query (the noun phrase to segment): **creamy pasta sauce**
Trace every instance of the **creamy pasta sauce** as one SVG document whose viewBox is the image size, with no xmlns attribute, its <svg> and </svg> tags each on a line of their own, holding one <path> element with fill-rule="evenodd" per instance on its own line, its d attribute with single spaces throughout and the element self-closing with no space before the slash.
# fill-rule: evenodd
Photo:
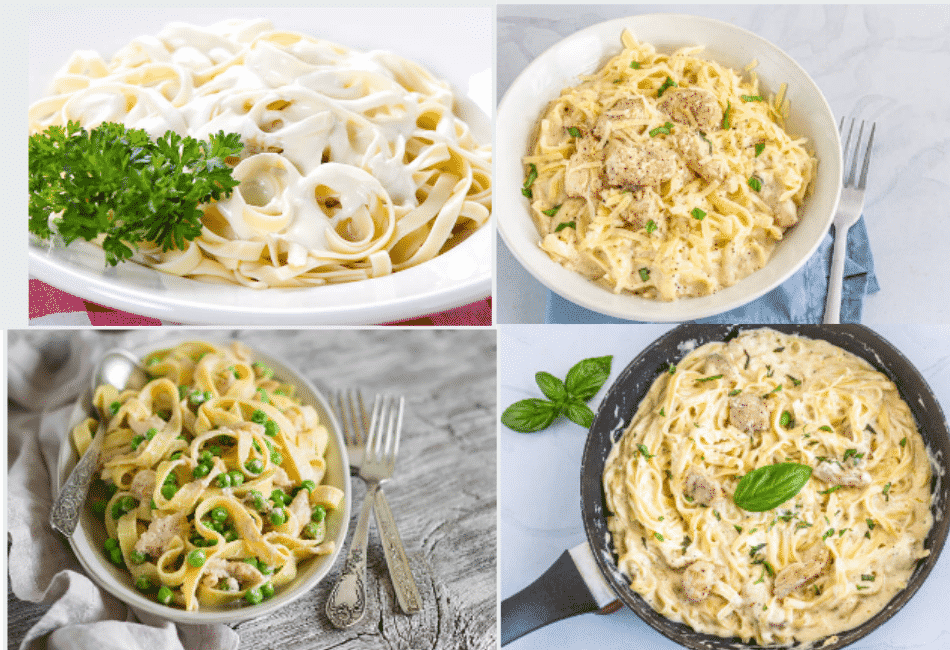
<svg viewBox="0 0 950 650">
<path fill-rule="evenodd" d="M 813 641 L 855 627 L 881 610 L 907 583 L 918 561 L 930 553 L 922 545 L 932 525 L 929 457 L 910 410 L 891 381 L 862 360 L 830 344 L 764 329 L 744 332 L 728 343 L 712 343 L 699 347 L 657 378 L 627 429 L 609 453 L 603 479 L 609 511 L 608 524 L 619 567 L 636 591 L 658 612 L 702 632 L 774 645 Z M 740 478 L 754 470 L 783 462 L 810 466 L 811 474 L 801 491 L 779 506 L 761 513 L 744 510 L 732 499 Z"/>
</svg>

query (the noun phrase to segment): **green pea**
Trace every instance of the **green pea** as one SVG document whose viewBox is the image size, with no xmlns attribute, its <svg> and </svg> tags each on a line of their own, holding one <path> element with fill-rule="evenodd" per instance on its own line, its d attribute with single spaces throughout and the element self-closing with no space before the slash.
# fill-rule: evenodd
<svg viewBox="0 0 950 650">
<path fill-rule="evenodd" d="M 275 505 L 280 506 L 284 504 L 285 498 L 286 496 L 282 489 L 278 488 L 273 490 L 270 496 L 270 499 Z"/>
<path fill-rule="evenodd" d="M 228 473 L 231 483 L 232 487 L 237 487 L 243 484 L 244 480 L 244 476 L 239 470 L 233 470 Z"/>
<path fill-rule="evenodd" d="M 316 505 L 313 510 L 312 517 L 312 521 L 317 523 L 321 522 L 325 519 L 326 513 L 324 506 L 320 505 Z"/>
<path fill-rule="evenodd" d="M 113 503 L 111 507 L 111 514 L 112 518 L 117 520 L 122 516 L 123 512 L 121 506 L 121 500 Z"/>
<path fill-rule="evenodd" d="M 280 465 L 283 461 L 283 457 L 279 452 L 273 451 L 270 455 L 271 462 L 275 465 Z"/>
<path fill-rule="evenodd" d="M 111 552 L 114 549 L 119 548 L 118 542 L 115 538 L 111 538 L 106 539 L 104 543 L 104 547 L 107 552 Z"/>
<path fill-rule="evenodd" d="M 244 597 L 247 603 L 254 605 L 262 602 L 263 598 L 260 588 L 255 587 L 246 591 Z"/>
<path fill-rule="evenodd" d="M 107 505 L 107 501 L 101 499 L 97 499 L 92 502 L 91 507 L 93 513 L 100 517 L 104 515 Z"/>
<path fill-rule="evenodd" d="M 319 524 L 313 523 L 312 522 L 307 524 L 304 528 L 304 533 L 307 538 L 312 539 L 316 539 L 319 534 L 320 528 Z"/>
<path fill-rule="evenodd" d="M 139 503 L 134 497 L 128 495 L 121 498 L 119 502 L 121 506 L 123 513 L 131 512 L 132 510 L 136 509 Z"/>
<path fill-rule="evenodd" d="M 252 414 L 250 418 L 252 422 L 262 425 L 264 425 L 268 418 L 265 412 L 257 408 Z"/>
<path fill-rule="evenodd" d="M 172 602 L 173 596 L 171 589 L 167 586 L 163 585 L 158 591 L 156 598 L 158 602 L 164 605 L 168 605 Z"/>
<path fill-rule="evenodd" d="M 270 567 L 262 563 L 260 563 L 258 567 L 259 571 L 264 575 L 271 575 L 274 570 Z"/>
<path fill-rule="evenodd" d="M 218 506 L 212 509 L 210 513 L 212 519 L 217 522 L 223 522 L 227 520 L 228 516 L 228 511 L 223 507 Z"/>
<path fill-rule="evenodd" d="M 136 588 L 142 591 L 147 591 L 152 588 L 152 584 L 151 579 L 147 576 L 141 576 L 136 579 L 135 584 Z"/>
<path fill-rule="evenodd" d="M 303 481 L 300 488 L 307 490 L 312 493 L 316 486 L 314 481 L 308 479 Z"/>
<path fill-rule="evenodd" d="M 231 476 L 229 473 L 220 473 L 216 478 L 217 485 L 221 488 L 226 488 L 231 487 L 232 483 Z"/>
<path fill-rule="evenodd" d="M 177 475 L 173 472 L 169 472 L 166 476 L 163 482 L 164 484 L 168 484 L 177 485 L 178 483 Z"/>
<path fill-rule="evenodd" d="M 263 470 L 263 464 L 261 460 L 255 458 L 245 463 L 245 466 L 248 471 L 253 474 L 260 474 Z"/>
<path fill-rule="evenodd" d="M 205 391 L 203 394 L 204 401 L 209 401 L 213 399 L 213 394 L 209 391 Z"/>
<path fill-rule="evenodd" d="M 154 428 L 149 428 L 146 432 L 145 436 L 147 440 L 152 440 L 157 433 L 157 430 Z"/>
<path fill-rule="evenodd" d="M 279 428 L 276 422 L 272 420 L 268 420 L 264 425 L 265 429 L 265 434 L 269 436 L 275 436 L 279 430 Z"/>
<path fill-rule="evenodd" d="M 121 404 L 119 401 L 115 401 L 111 403 L 109 407 L 111 415 L 115 416 L 121 406 Z"/>
<path fill-rule="evenodd" d="M 135 452 L 144 440 L 144 436 L 136 435 L 131 440 L 131 449 Z"/>
<path fill-rule="evenodd" d="M 146 559 L 146 554 L 133 550 L 129 556 L 130 561 L 134 564 L 142 564 Z"/>
<path fill-rule="evenodd" d="M 206 476 L 210 473 L 211 466 L 207 464 L 199 464 L 193 469 L 192 473 L 194 478 L 202 478 Z"/>
<path fill-rule="evenodd" d="M 110 560 L 117 565 L 121 565 L 123 560 L 122 553 L 120 548 L 115 548 L 111 550 L 110 549 L 109 554 Z"/>
<path fill-rule="evenodd" d="M 268 582 L 261 586 L 261 592 L 264 599 L 268 599 L 272 597 L 275 591 L 273 584 Z"/>
<path fill-rule="evenodd" d="M 212 456 L 222 456 L 222 448 L 218 445 L 212 445 L 208 447 L 208 450 Z"/>
<path fill-rule="evenodd" d="M 213 460 L 213 453 L 209 450 L 205 450 L 200 453 L 199 458 L 199 463 L 211 463 Z"/>
<path fill-rule="evenodd" d="M 179 397 L 180 399 L 184 399 L 186 394 L 188 390 L 188 386 L 184 385 L 179 385 L 178 388 Z"/>
<path fill-rule="evenodd" d="M 196 568 L 200 568 L 205 563 L 206 559 L 205 552 L 199 549 L 197 549 L 190 552 L 187 557 L 187 562 L 192 566 Z"/>
<path fill-rule="evenodd" d="M 180 451 L 176 451 L 169 456 L 170 460 L 177 460 L 182 457 L 182 452 Z"/>
<path fill-rule="evenodd" d="M 259 563 L 256 557 L 247 557 L 249 558 L 244 558 L 244 562 L 255 568 L 259 568 Z"/>
<path fill-rule="evenodd" d="M 167 483 L 161 489 L 161 494 L 166 500 L 170 500 L 174 497 L 178 490 L 177 486 L 173 484 Z"/>
<path fill-rule="evenodd" d="M 237 540 L 238 536 L 237 532 L 233 529 L 228 529 L 224 534 L 225 542 L 232 542 Z"/>
<path fill-rule="evenodd" d="M 286 522 L 286 518 L 284 512 L 280 509 L 276 509 L 270 512 L 269 519 L 271 524 L 275 526 L 279 526 Z"/>
<path fill-rule="evenodd" d="M 260 397 L 260 401 L 264 402 L 265 403 L 270 403 L 270 400 L 268 396 L 266 391 L 262 388 L 258 388 L 257 391 Z"/>
</svg>

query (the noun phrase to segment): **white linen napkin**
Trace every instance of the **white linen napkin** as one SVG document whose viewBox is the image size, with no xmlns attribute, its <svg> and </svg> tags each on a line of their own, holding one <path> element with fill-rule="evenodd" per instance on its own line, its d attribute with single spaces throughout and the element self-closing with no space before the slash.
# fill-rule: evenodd
<svg viewBox="0 0 950 650">
<path fill-rule="evenodd" d="M 53 481 L 60 444 L 68 444 L 66 427 L 74 403 L 86 386 L 96 360 L 108 348 L 119 344 L 117 339 L 89 331 L 57 332 L 8 332 L 8 497 L 7 522 L 10 545 L 8 559 L 11 589 L 18 599 L 52 605 L 46 613 L 25 636 L 19 650 L 88 650 L 238 650 L 239 635 L 227 625 L 192 626 L 180 625 L 132 609 L 97 586 L 83 571 L 66 539 L 51 529 L 48 522 L 53 496 Z"/>
</svg>

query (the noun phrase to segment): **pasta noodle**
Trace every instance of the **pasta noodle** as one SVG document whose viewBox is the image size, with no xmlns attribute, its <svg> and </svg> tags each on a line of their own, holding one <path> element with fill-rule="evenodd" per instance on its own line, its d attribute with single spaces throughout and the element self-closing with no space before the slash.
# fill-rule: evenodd
<svg viewBox="0 0 950 650">
<path fill-rule="evenodd" d="M 782 128 L 787 107 L 783 91 L 770 101 L 762 96 L 752 66 L 741 74 L 698 56 L 699 47 L 681 49 L 667 56 L 623 32 L 623 50 L 593 75 L 581 77 L 580 85 L 563 90 L 541 117 L 530 153 L 523 159 L 527 176 L 525 192 L 541 239 L 540 246 L 555 261 L 613 291 L 664 301 L 711 294 L 734 284 L 766 264 L 785 231 L 799 220 L 798 212 L 815 171 L 816 160 L 805 148 L 805 139 L 794 139 Z"/>
<path fill-rule="evenodd" d="M 136 580 L 136 586 L 164 603 L 189 610 L 223 605 L 242 599 L 254 605 L 296 577 L 298 564 L 309 558 L 334 552 L 334 541 L 325 540 L 327 511 L 340 508 L 344 493 L 334 486 L 322 484 L 329 436 L 311 405 L 302 405 L 294 395 L 294 387 L 276 379 L 266 365 L 254 361 L 251 351 L 237 342 L 225 349 L 199 341 L 148 354 L 144 360 L 151 379 L 143 388 L 119 390 L 107 384 L 97 388 L 94 399 L 100 412 L 111 413 L 104 439 L 99 476 L 106 499 L 94 501 L 94 510 L 103 516 L 109 540 L 105 549 L 113 562 L 126 568 Z M 84 453 L 98 424 L 90 417 L 71 432 L 78 453 Z"/>
<path fill-rule="evenodd" d="M 241 183 L 229 198 L 204 206 L 203 233 L 180 250 L 162 251 L 160 245 L 144 244 L 134 259 L 164 272 L 204 281 L 237 283 L 254 288 L 322 285 L 378 277 L 425 262 L 446 251 L 488 220 L 491 207 L 491 149 L 477 142 L 467 125 L 453 113 L 455 99 L 449 86 L 414 63 L 384 51 L 360 52 L 291 31 L 275 30 L 269 21 L 230 20 L 205 28 L 174 22 L 156 36 L 139 37 L 120 50 L 108 64 L 95 52 L 77 51 L 55 78 L 49 96 L 30 106 L 30 134 L 74 120 L 89 128 L 104 122 L 120 122 L 156 137 L 170 130 L 201 139 L 222 131 L 240 133 L 244 149 L 232 172 Z"/>
<path fill-rule="evenodd" d="M 702 632 L 776 645 L 814 641 L 857 626 L 877 613 L 906 585 L 919 560 L 930 554 L 923 544 L 932 525 L 929 456 L 907 405 L 894 384 L 864 361 L 828 343 L 766 330 L 746 331 L 728 343 L 711 343 L 697 348 L 655 380 L 628 427 L 609 453 L 603 479 L 609 515 L 608 525 L 620 569 L 630 580 L 632 588 L 658 613 Z M 806 470 L 807 483 L 778 507 L 756 512 L 741 508 L 736 490 L 741 477 L 788 462 Z"/>
</svg>

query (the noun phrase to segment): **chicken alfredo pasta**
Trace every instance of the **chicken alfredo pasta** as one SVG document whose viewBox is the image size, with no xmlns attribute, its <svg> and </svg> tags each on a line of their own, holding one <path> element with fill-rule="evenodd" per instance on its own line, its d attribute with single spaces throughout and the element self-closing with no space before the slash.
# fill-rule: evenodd
<svg viewBox="0 0 950 650">
<path fill-rule="evenodd" d="M 630 579 L 631 585 L 658 613 L 703 632 L 773 645 L 812 641 L 855 627 L 881 610 L 907 583 L 918 561 L 930 553 L 922 545 L 932 525 L 929 456 L 910 411 L 893 383 L 862 360 L 830 344 L 764 329 L 746 332 L 727 343 L 712 343 L 699 347 L 657 378 L 607 459 L 604 478 L 609 527 L 620 570 Z"/>
<path fill-rule="evenodd" d="M 762 95 L 754 72 L 743 78 L 733 70 L 697 57 L 701 47 L 687 48 L 665 56 L 623 31 L 624 50 L 593 75 L 581 77 L 582 84 L 563 90 L 542 115 L 530 154 L 524 158 L 527 177 L 524 191 L 541 238 L 540 246 L 554 260 L 617 293 L 628 292 L 646 298 L 666 301 L 711 294 L 735 283 L 765 265 L 786 230 L 799 221 L 798 212 L 815 170 L 816 161 L 804 147 L 804 139 L 794 140 L 782 127 L 788 108 L 781 95 L 769 101 Z"/>
<path fill-rule="evenodd" d="M 244 147 L 240 159 L 229 159 L 239 186 L 227 199 L 203 206 L 203 232 L 181 250 L 144 243 L 134 259 L 164 272 L 210 282 L 232 282 L 255 288 L 321 285 L 382 276 L 432 259 L 488 220 L 491 206 L 491 146 L 478 144 L 467 125 L 453 113 L 455 100 L 449 85 L 408 60 L 384 51 L 359 52 L 299 33 L 274 29 L 268 20 L 230 20 L 205 28 L 174 22 L 156 36 L 137 37 L 106 63 L 96 52 L 77 51 L 53 80 L 51 95 L 29 107 L 30 134 L 74 120 L 88 129 L 108 121 L 146 130 L 154 139 L 170 130 L 201 139 L 220 132 L 240 134 Z"/>
<path fill-rule="evenodd" d="M 238 342 L 227 348 L 196 342 L 148 354 L 144 360 L 151 379 L 141 390 L 117 390 L 109 385 L 99 386 L 94 397 L 97 407 L 112 415 L 107 425 L 99 473 L 107 499 L 94 500 L 93 509 L 103 517 L 108 537 L 105 550 L 115 564 L 125 567 L 135 579 L 136 587 L 162 603 L 191 610 L 242 600 L 257 604 L 296 576 L 298 563 L 315 556 L 333 553 L 334 541 L 325 541 L 327 511 L 340 507 L 344 492 L 333 486 L 321 484 L 326 468 L 324 457 L 329 438 L 312 405 L 302 405 L 294 396 L 294 387 L 275 378 L 269 367 L 253 360 L 252 352 Z M 90 418 L 73 429 L 73 441 L 81 455 L 89 444 L 98 423 Z"/>
</svg>

